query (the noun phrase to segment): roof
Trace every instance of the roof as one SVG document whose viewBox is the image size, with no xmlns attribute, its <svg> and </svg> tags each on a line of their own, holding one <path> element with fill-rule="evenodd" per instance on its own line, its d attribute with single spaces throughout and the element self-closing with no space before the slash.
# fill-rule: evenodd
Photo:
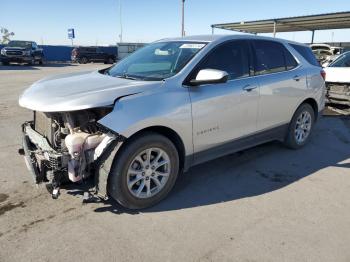
<svg viewBox="0 0 350 262">
<path fill-rule="evenodd" d="M 225 35 L 196 35 L 192 36 L 179 37 L 173 38 L 167 38 L 159 40 L 160 41 L 190 41 L 207 42 L 211 42 L 219 39 L 223 37 Z"/>
<path fill-rule="evenodd" d="M 223 35 L 217 34 L 213 34 L 211 35 L 199 35 L 182 37 L 170 38 L 163 39 L 156 41 L 158 42 L 177 41 L 181 41 L 202 42 L 222 42 L 227 40 L 242 39 L 262 39 L 276 41 L 286 43 L 290 43 L 301 44 L 296 42 L 284 39 L 261 36 L 242 34 L 231 34 Z"/>
<path fill-rule="evenodd" d="M 331 29 L 339 29 L 350 28 L 350 12 L 339 12 L 335 13 L 331 13 L 315 15 L 301 16 L 282 18 L 269 19 L 265 20 L 248 21 L 236 22 L 232 23 L 214 24 L 213 23 L 212 28 L 217 28 L 236 31 L 250 33 L 269 33 L 274 32 L 274 27 L 276 24 L 275 32 L 283 32 L 306 31 L 324 30 Z"/>
</svg>

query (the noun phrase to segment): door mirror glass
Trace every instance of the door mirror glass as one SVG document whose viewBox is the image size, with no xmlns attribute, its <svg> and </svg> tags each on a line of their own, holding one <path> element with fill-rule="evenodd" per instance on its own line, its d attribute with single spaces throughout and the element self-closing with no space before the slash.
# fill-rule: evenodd
<svg viewBox="0 0 350 262">
<path fill-rule="evenodd" d="M 193 79 L 190 81 L 190 85 L 195 86 L 197 86 L 205 84 L 210 84 L 223 83 L 227 82 L 229 76 L 227 72 L 219 70 L 213 69 L 203 69 L 199 71 L 195 79 Z"/>
</svg>

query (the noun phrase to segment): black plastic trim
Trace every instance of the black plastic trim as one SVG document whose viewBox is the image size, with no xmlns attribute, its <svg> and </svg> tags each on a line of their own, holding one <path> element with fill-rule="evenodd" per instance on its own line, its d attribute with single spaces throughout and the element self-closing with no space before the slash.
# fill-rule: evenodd
<svg viewBox="0 0 350 262">
<path fill-rule="evenodd" d="M 186 156 L 186 163 L 191 163 L 192 162 L 191 166 L 197 165 L 201 163 L 215 159 L 221 157 L 225 155 L 230 154 L 246 149 L 265 143 L 270 142 L 275 140 L 280 141 L 284 141 L 288 128 L 289 124 L 284 124 L 279 126 L 250 135 L 240 138 L 233 140 L 222 145 L 199 152 L 192 155 Z"/>
</svg>

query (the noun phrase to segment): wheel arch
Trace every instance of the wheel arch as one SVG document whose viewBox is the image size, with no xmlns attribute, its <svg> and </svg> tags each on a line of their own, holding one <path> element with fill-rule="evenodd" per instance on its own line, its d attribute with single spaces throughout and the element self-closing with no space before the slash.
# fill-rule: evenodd
<svg viewBox="0 0 350 262">
<path fill-rule="evenodd" d="M 130 141 L 147 132 L 151 132 L 156 133 L 162 135 L 167 138 L 173 143 L 177 150 L 179 155 L 179 170 L 187 169 L 186 168 L 187 164 L 185 163 L 186 161 L 186 152 L 185 147 L 183 141 L 178 133 L 169 127 L 157 125 L 158 126 L 152 126 L 141 129 L 129 136 L 123 143 L 118 150 L 117 155 L 116 153 L 116 157 L 120 151 L 128 144 L 128 141 Z"/>
<path fill-rule="evenodd" d="M 315 116 L 315 120 L 317 120 L 319 116 L 319 107 L 317 101 L 313 98 L 309 97 L 311 98 L 308 98 L 304 100 L 303 101 L 298 107 L 299 109 L 300 105 L 304 104 L 308 104 L 313 108 Z"/>
</svg>

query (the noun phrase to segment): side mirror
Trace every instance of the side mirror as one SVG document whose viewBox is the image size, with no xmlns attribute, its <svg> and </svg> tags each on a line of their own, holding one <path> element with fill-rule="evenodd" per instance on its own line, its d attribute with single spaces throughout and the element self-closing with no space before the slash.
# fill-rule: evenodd
<svg viewBox="0 0 350 262">
<path fill-rule="evenodd" d="M 190 85 L 193 86 L 197 86 L 205 84 L 211 84 L 224 83 L 228 81 L 228 77 L 229 77 L 228 73 L 224 71 L 213 69 L 203 69 L 199 71 L 195 79 L 190 80 Z"/>
</svg>

